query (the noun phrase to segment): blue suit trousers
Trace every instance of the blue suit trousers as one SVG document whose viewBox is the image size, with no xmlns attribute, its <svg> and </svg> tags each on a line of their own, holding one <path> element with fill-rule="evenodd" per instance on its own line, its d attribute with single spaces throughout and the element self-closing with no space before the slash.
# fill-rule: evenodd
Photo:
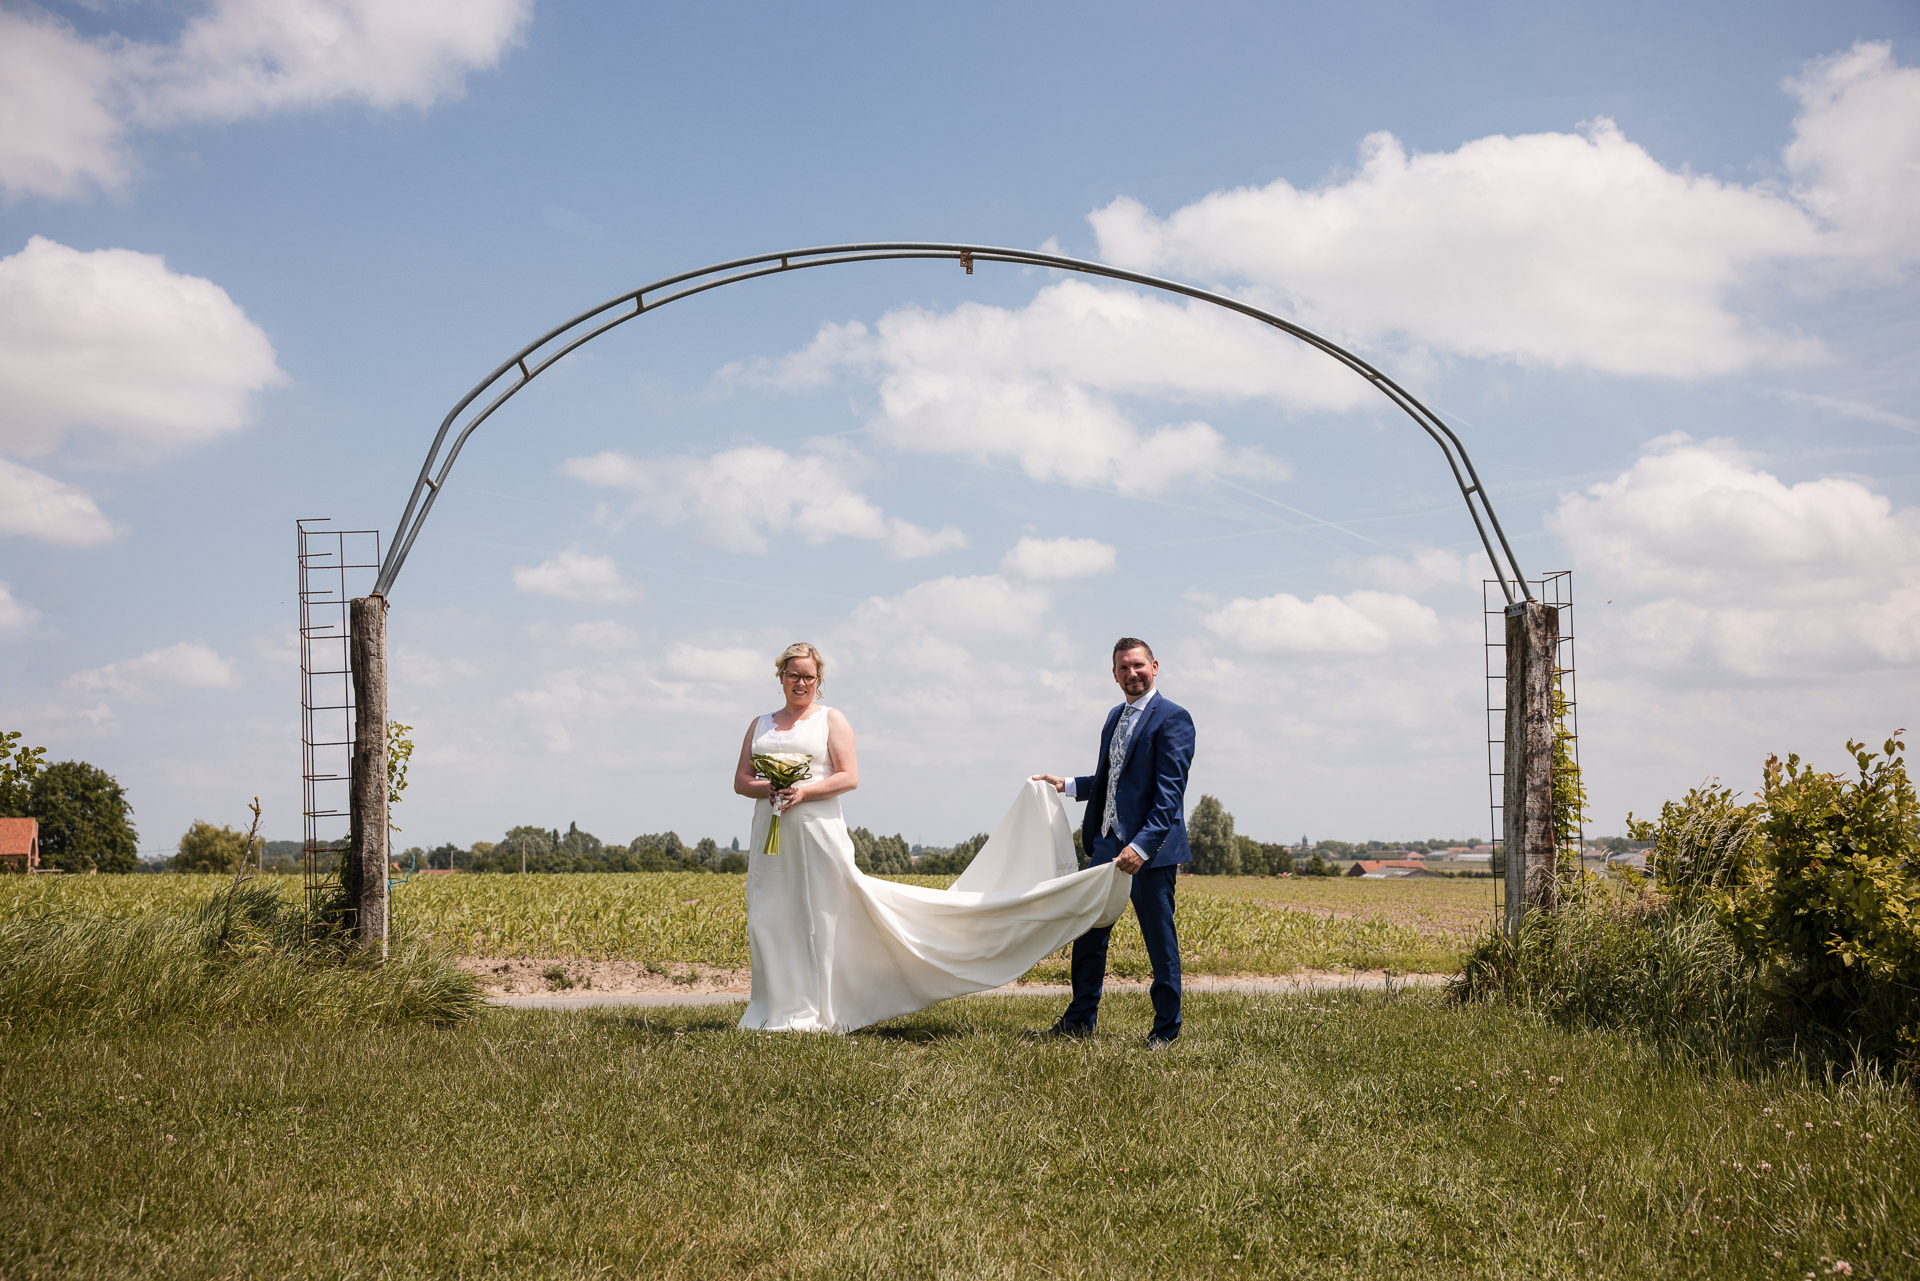
<svg viewBox="0 0 1920 1281">
<path fill-rule="evenodd" d="M 1152 971 L 1150 998 L 1155 1012 L 1151 1038 L 1171 1041 L 1181 1033 L 1181 972 L 1174 913 L 1178 865 L 1144 867 L 1132 878 L 1131 901 L 1141 928 Z M 1095 1027 L 1104 983 L 1112 926 L 1093 929 L 1074 941 L 1071 957 L 1072 999 L 1060 1022 L 1069 1026 Z M 1125 847 L 1112 837 L 1100 837 L 1090 852 L 1093 863 L 1111 861 Z"/>
</svg>

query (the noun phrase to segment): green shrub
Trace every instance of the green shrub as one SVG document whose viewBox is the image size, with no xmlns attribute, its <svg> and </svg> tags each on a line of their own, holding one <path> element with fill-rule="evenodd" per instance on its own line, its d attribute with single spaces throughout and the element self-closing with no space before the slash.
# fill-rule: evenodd
<svg viewBox="0 0 1920 1281">
<path fill-rule="evenodd" d="M 1763 802 L 1739 803 L 1731 789 L 1711 784 L 1690 790 L 1682 800 L 1664 802 L 1658 823 L 1628 817 L 1629 834 L 1637 841 L 1650 842 L 1648 857 L 1649 874 L 1664 893 L 1690 903 L 1736 886 L 1750 866 L 1758 846 L 1766 812 Z"/>
<path fill-rule="evenodd" d="M 1495 932 L 1475 946 L 1454 989 L 1461 999 L 1503 999 L 1534 1007 L 1560 1020 L 1635 1027 L 1690 1041 L 1794 1042 L 1840 1055 L 1899 1060 L 1920 1056 L 1920 807 L 1903 765 L 1904 743 L 1889 739 L 1880 755 L 1849 742 L 1860 774 L 1856 781 L 1769 757 L 1760 797 L 1743 805 L 1730 789 L 1710 784 L 1664 806 L 1658 823 L 1629 819 L 1634 838 L 1650 842 L 1650 881 L 1628 873 L 1600 881 L 1576 872 L 1566 883 L 1559 913 L 1530 915 L 1516 939 Z"/>
<path fill-rule="evenodd" d="M 225 891 L 189 915 L 169 917 L 48 916 L 0 921 L 0 1027 L 39 1023 L 117 1026 L 178 1020 L 202 1024 L 298 1022 L 333 1025 L 453 1022 L 473 1016 L 483 1006 L 477 985 L 446 956 L 430 947 L 402 942 L 384 962 L 330 930 L 308 939 L 299 909 L 268 886 L 246 885 L 234 895 L 230 914 Z"/>
<path fill-rule="evenodd" d="M 1879 755 L 1849 741 L 1860 774 L 1857 781 L 1815 771 L 1795 757 L 1767 760 L 1761 803 L 1765 810 L 1760 853 L 1724 900 L 1724 914 L 1741 946 L 1760 968 L 1759 984 L 1766 995 L 1791 1007 L 1800 1018 L 1878 1052 L 1914 1053 L 1920 1042 L 1920 810 L 1902 758 L 1904 742 L 1889 740 Z"/>
</svg>

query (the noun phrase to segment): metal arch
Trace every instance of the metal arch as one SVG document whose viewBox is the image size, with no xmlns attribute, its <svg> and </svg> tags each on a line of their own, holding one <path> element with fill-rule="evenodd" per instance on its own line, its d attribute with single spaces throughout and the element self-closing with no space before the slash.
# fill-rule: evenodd
<svg viewBox="0 0 1920 1281">
<path fill-rule="evenodd" d="M 934 242 L 877 242 L 823 246 L 738 258 L 658 280 L 615 297 L 564 322 L 521 349 L 470 390 L 443 419 L 397 527 L 373 590 L 387 596 L 466 441 L 492 414 L 541 373 L 584 344 L 633 319 L 670 303 L 731 284 L 806 268 L 863 262 L 926 259 L 957 259 L 971 275 L 975 262 L 998 262 L 1071 271 L 1123 281 L 1200 300 L 1243 314 L 1298 338 L 1358 373 L 1404 412 L 1440 446 L 1509 605 L 1533 596 L 1474 466 L 1455 432 L 1414 396 L 1362 358 L 1310 330 L 1240 300 L 1178 282 L 1091 261 L 1020 249 Z M 505 378 L 511 380 L 464 423 L 447 446 L 448 437 L 464 413 Z"/>
</svg>

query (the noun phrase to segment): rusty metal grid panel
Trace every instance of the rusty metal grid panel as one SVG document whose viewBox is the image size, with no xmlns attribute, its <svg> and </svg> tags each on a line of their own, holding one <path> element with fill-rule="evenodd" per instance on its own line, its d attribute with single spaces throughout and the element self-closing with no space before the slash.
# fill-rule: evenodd
<svg viewBox="0 0 1920 1281">
<path fill-rule="evenodd" d="M 1483 617 L 1491 843 L 1496 850 L 1504 850 L 1504 815 L 1503 811 L 1506 691 L 1505 612 L 1507 601 L 1498 580 L 1483 580 Z M 1572 570 L 1549 573 L 1541 579 L 1524 582 L 1527 594 L 1558 610 L 1560 627 L 1555 659 L 1556 672 L 1564 707 L 1564 724 L 1575 771 L 1579 770 L 1578 708 Z M 1585 823 L 1577 822 L 1573 842 L 1561 844 L 1561 867 L 1585 868 Z M 1505 906 L 1504 878 L 1495 877 L 1494 920 L 1504 920 Z"/>
<path fill-rule="evenodd" d="M 304 909 L 309 926 L 340 887 L 340 862 L 351 841 L 349 795 L 355 726 L 353 692 L 349 659 L 349 604 L 353 595 L 368 592 L 381 562 L 379 531 L 331 529 L 325 517 L 297 520 L 303 841 Z"/>
</svg>

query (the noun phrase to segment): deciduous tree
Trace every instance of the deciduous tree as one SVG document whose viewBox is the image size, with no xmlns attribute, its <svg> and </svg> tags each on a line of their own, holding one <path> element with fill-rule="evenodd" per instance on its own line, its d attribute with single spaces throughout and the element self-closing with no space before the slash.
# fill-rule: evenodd
<svg viewBox="0 0 1920 1281">
<path fill-rule="evenodd" d="M 120 785 L 105 771 L 81 761 L 62 761 L 47 767 L 34 781 L 26 812 L 39 820 L 42 864 L 68 871 L 130 872 L 139 870 L 137 834 L 131 820 L 131 808 Z"/>
<path fill-rule="evenodd" d="M 1203 795 L 1188 820 L 1188 837 L 1193 857 L 1192 870 L 1197 875 L 1235 875 L 1241 871 L 1240 853 L 1235 837 L 1233 819 L 1218 799 L 1210 795 Z"/>
<path fill-rule="evenodd" d="M 177 852 L 172 861 L 172 870 L 189 873 L 232 873 L 238 869 L 246 852 L 246 835 L 231 826 L 218 826 L 203 820 L 195 820 L 180 839 Z"/>
</svg>

